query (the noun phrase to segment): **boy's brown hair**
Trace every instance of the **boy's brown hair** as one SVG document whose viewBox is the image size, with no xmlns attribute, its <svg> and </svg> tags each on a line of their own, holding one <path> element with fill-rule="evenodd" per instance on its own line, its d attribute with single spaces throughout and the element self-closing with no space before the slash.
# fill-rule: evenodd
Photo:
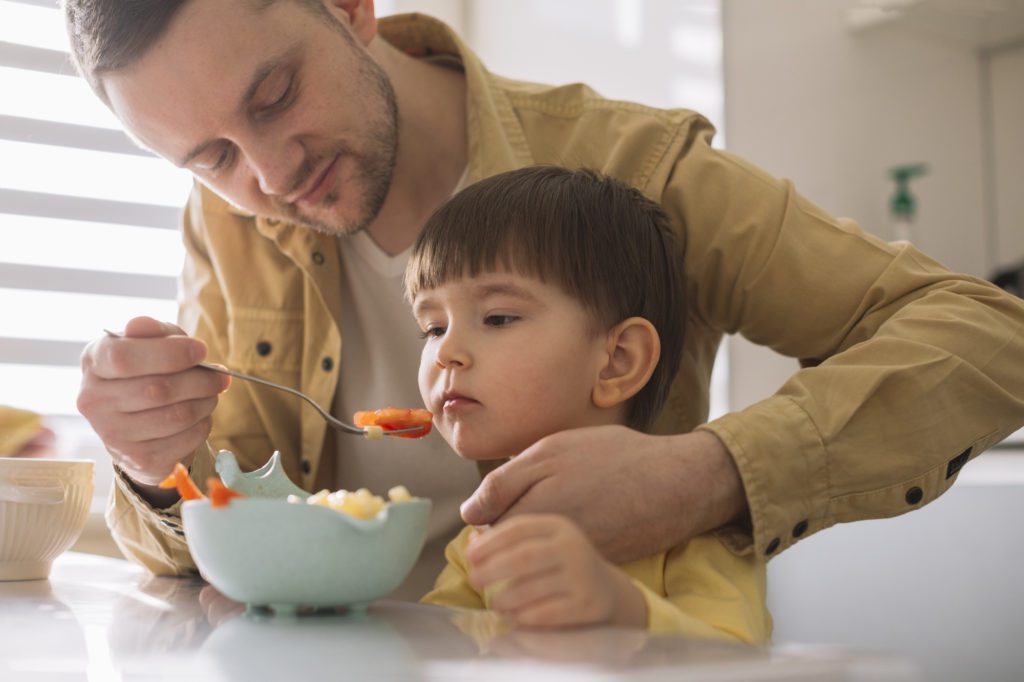
<svg viewBox="0 0 1024 682">
<path fill-rule="evenodd" d="M 660 206 L 637 190 L 607 176 L 588 170 L 573 170 L 552 166 L 533 166 L 496 175 L 476 183 L 451 198 L 432 215 L 415 244 L 405 278 L 406 292 L 411 301 L 418 293 L 467 276 L 503 269 L 556 285 L 592 313 L 597 329 L 603 332 L 630 317 L 643 317 L 652 323 L 661 338 L 661 355 L 649 382 L 629 403 L 627 424 L 635 429 L 648 430 L 664 403 L 681 361 L 686 311 L 683 292 L 682 251 Z"/>
</svg>

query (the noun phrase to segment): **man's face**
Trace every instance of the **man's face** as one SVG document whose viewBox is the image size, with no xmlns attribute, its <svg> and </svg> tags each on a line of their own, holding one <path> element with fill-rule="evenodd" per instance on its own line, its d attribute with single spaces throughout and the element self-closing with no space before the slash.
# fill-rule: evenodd
<svg viewBox="0 0 1024 682">
<path fill-rule="evenodd" d="M 377 215 L 390 187 L 397 147 L 397 113 L 394 94 L 387 76 L 335 14 L 321 16 L 298 2 L 280 1 L 259 12 L 249 0 L 190 1 L 176 16 L 165 35 L 132 65 L 104 76 L 103 81 L 113 109 L 130 133 L 154 152 L 191 171 L 206 185 L 236 205 L 254 214 L 303 223 L 329 234 L 351 233 L 365 228 Z"/>
<path fill-rule="evenodd" d="M 423 401 L 433 414 L 438 431 L 461 456 L 475 460 L 514 456 L 538 440 L 557 431 L 600 423 L 591 393 L 606 358 L 605 335 L 592 333 L 592 321 L 585 308 L 558 288 L 535 279 L 502 271 L 458 280 L 419 293 L 413 302 L 413 312 L 425 337 L 418 381 Z"/>
</svg>

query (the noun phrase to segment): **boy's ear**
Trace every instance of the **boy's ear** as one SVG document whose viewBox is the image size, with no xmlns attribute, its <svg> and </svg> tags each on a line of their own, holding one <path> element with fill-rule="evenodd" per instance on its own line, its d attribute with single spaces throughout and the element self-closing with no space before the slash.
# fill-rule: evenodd
<svg viewBox="0 0 1024 682">
<path fill-rule="evenodd" d="M 329 12 L 346 23 L 355 37 L 363 46 L 367 46 L 377 34 L 377 27 L 375 13 L 374 0 L 321 0 Z"/>
<path fill-rule="evenodd" d="M 610 408 L 621 404 L 633 397 L 646 385 L 654 371 L 660 356 L 660 337 L 651 322 L 641 317 L 631 317 L 612 328 L 607 334 L 606 355 L 607 361 L 600 371 L 592 391 L 592 401 L 598 408 Z"/>
</svg>

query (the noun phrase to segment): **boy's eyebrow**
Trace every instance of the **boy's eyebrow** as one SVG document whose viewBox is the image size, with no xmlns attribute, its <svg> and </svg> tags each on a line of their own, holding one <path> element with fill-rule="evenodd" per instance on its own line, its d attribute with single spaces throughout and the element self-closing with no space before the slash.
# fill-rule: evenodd
<svg viewBox="0 0 1024 682">
<path fill-rule="evenodd" d="M 428 297 L 427 298 L 417 295 L 412 304 L 412 311 L 414 316 L 418 316 L 422 313 L 438 309 L 440 306 L 432 299 Z"/>
<path fill-rule="evenodd" d="M 532 293 L 526 289 L 509 282 L 496 282 L 492 283 L 476 285 L 474 293 L 478 295 L 482 298 L 493 295 L 506 295 L 526 300 L 532 302 L 539 302 L 539 299 Z"/>
<path fill-rule="evenodd" d="M 518 298 L 531 303 L 541 303 L 541 300 L 530 291 L 511 282 L 493 282 L 489 283 L 472 285 L 472 292 L 475 297 L 482 299 L 496 295 L 503 295 Z M 418 294 L 412 304 L 413 315 L 417 316 L 425 312 L 436 310 L 441 307 L 435 300 L 424 294 Z"/>
<path fill-rule="evenodd" d="M 302 48 L 301 44 L 296 43 L 283 52 L 266 60 L 257 67 L 238 105 L 237 110 L 238 115 L 244 115 L 261 84 L 275 71 L 282 65 L 295 59 Z M 175 162 L 177 166 L 184 167 L 218 140 L 207 140 L 193 147 L 179 162 Z"/>
</svg>

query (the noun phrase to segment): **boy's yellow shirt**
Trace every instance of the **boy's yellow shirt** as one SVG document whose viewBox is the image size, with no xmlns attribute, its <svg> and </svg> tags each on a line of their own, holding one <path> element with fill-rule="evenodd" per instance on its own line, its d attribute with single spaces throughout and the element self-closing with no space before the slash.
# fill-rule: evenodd
<svg viewBox="0 0 1024 682">
<path fill-rule="evenodd" d="M 620 565 L 643 595 L 648 611 L 647 630 L 657 634 L 673 634 L 705 638 L 736 640 L 752 644 L 763 644 L 769 641 L 772 629 L 772 619 L 766 607 L 766 564 L 751 554 L 737 555 L 713 535 L 702 535 L 677 548 Z M 446 548 L 447 565 L 438 578 L 433 590 L 422 598 L 422 602 L 441 606 L 472 609 L 490 609 L 491 593 L 478 590 L 469 580 L 466 549 L 474 529 L 467 526 Z"/>
</svg>

